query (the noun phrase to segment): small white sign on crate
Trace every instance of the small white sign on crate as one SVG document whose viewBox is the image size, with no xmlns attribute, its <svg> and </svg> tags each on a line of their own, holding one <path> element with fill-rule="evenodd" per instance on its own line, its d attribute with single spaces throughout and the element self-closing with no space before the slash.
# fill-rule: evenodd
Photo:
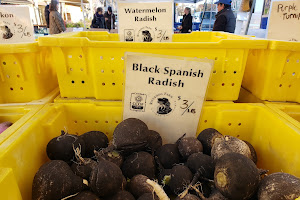
<svg viewBox="0 0 300 200">
<path fill-rule="evenodd" d="M 300 41 L 300 2 L 299 0 L 295 0 L 293 1 L 273 1 L 272 3 L 270 15 L 268 25 L 268 34 L 267 38 L 270 39 L 282 40 L 291 41 Z"/>
<path fill-rule="evenodd" d="M 34 42 L 35 38 L 34 37 L 34 30 L 32 22 L 31 23 L 29 8 L 28 6 L 6 5 L 0 5 L 0 44 L 24 43 L 29 42 Z"/>
<path fill-rule="evenodd" d="M 126 74 L 124 98 L 124 106 L 123 119 L 132 118 L 138 118 L 145 122 L 151 130 L 155 130 L 161 134 L 162 138 L 165 143 L 173 143 L 186 132 L 186 136 L 195 136 L 197 129 L 202 107 L 211 73 L 214 62 L 212 60 L 158 55 L 137 53 L 127 53 L 125 61 L 126 70 Z"/>
<path fill-rule="evenodd" d="M 120 41 L 133 42 L 172 42 L 173 26 L 173 1 L 169 0 L 159 1 L 161 0 L 151 1 L 146 1 L 118 0 L 118 17 L 119 21 L 118 27 L 119 31 Z"/>
</svg>

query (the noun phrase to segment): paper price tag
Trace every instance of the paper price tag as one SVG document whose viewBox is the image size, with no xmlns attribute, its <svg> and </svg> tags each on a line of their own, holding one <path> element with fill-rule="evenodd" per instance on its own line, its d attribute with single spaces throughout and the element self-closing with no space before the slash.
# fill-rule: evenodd
<svg viewBox="0 0 300 200">
<path fill-rule="evenodd" d="M 165 143 L 172 143 L 185 133 L 189 136 L 195 136 L 210 76 L 214 61 L 206 59 L 205 60 L 170 56 L 163 56 L 147 54 L 133 53 L 127 53 L 125 65 L 126 67 L 126 77 L 124 103 L 123 119 L 134 117 L 142 120 L 148 125 L 149 129 L 154 130 L 160 133 Z"/>
<path fill-rule="evenodd" d="M 300 41 L 300 1 L 298 0 L 294 0 L 296 1 L 273 1 L 272 3 L 272 7 L 268 24 L 268 39 L 284 40 L 291 41 Z"/>
<path fill-rule="evenodd" d="M 163 2 L 157 2 L 159 1 L 151 2 L 142 2 L 122 1 L 118 1 L 119 34 L 121 41 L 134 42 L 172 42 L 173 26 L 173 1 Z"/>
<path fill-rule="evenodd" d="M 34 31 L 32 23 L 30 17 L 29 7 L 27 6 L 7 6 L 9 5 L 1 6 L 0 4 L 0 43 L 2 44 L 15 43 L 19 43 L 34 42 Z"/>
</svg>

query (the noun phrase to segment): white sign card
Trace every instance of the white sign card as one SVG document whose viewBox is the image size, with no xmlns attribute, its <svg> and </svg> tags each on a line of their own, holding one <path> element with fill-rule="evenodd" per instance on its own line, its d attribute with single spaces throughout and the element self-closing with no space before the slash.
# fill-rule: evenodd
<svg viewBox="0 0 300 200">
<path fill-rule="evenodd" d="M 173 143 L 186 132 L 186 136 L 195 136 L 197 129 L 202 107 L 214 62 L 211 60 L 205 59 L 189 58 L 137 53 L 126 53 L 125 65 L 126 69 L 126 76 L 124 98 L 124 106 L 123 119 L 132 118 L 137 118 L 145 122 L 148 126 L 150 130 L 154 130 L 160 133 L 165 143 Z"/>
<path fill-rule="evenodd" d="M 33 42 L 35 41 L 34 34 L 34 30 L 33 25 L 31 21 L 29 8 L 28 6 L 6 5 L 0 5 L 0 44 L 19 43 Z"/>
<path fill-rule="evenodd" d="M 267 38 L 270 39 L 282 40 L 293 41 L 300 41 L 300 1 L 298 0 L 294 0 L 296 1 L 273 1 L 272 4 L 270 16 L 268 24 L 268 34 Z"/>
<path fill-rule="evenodd" d="M 120 41 L 133 42 L 172 42 L 173 26 L 173 8 L 174 4 L 173 1 L 144 1 L 134 2 L 129 0 L 125 1 L 118 0 L 118 16 L 119 22 L 118 26 Z"/>
</svg>

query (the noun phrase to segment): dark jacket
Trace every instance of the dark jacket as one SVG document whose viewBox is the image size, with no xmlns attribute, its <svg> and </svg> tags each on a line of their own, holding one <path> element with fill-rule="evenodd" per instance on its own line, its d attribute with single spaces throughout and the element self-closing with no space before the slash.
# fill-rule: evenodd
<svg viewBox="0 0 300 200">
<path fill-rule="evenodd" d="M 113 14 L 108 14 L 108 12 L 105 12 L 104 17 L 105 18 L 108 18 L 106 19 L 105 19 L 106 29 L 115 29 L 115 15 Z"/>
<path fill-rule="evenodd" d="M 48 4 L 45 8 L 45 13 L 44 11 L 45 17 L 45 19 L 47 24 L 47 28 L 50 28 L 49 24 L 50 25 L 49 17 L 50 13 L 49 6 Z"/>
<path fill-rule="evenodd" d="M 224 8 L 224 9 L 218 12 L 216 16 L 216 19 L 214 24 L 213 31 L 222 31 L 232 33 L 234 33 L 236 25 L 236 19 L 231 9 L 232 8 Z"/>
<path fill-rule="evenodd" d="M 101 28 L 105 29 L 106 28 L 105 25 L 105 21 L 104 16 L 103 14 L 99 15 L 97 12 L 94 16 L 93 20 L 92 21 L 91 28 Z"/>
<path fill-rule="evenodd" d="M 185 15 L 187 14 L 183 15 L 182 26 L 182 28 L 180 32 L 183 33 L 190 33 L 188 32 L 192 31 L 192 18 L 191 14 Z"/>
</svg>

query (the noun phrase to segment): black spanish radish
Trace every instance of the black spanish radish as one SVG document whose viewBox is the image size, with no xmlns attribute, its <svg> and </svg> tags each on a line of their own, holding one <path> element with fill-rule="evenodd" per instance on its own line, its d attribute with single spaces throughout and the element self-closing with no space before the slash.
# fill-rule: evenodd
<svg viewBox="0 0 300 200">
<path fill-rule="evenodd" d="M 97 195 L 90 191 L 86 190 L 87 191 L 83 191 L 78 194 L 75 196 L 69 199 L 70 200 L 101 200 Z"/>
<path fill-rule="evenodd" d="M 90 131 L 78 136 L 84 141 L 85 145 L 85 157 L 90 158 L 94 156 L 94 152 L 95 150 L 98 151 L 99 149 L 106 148 L 108 145 L 108 139 L 106 135 L 102 132 L 98 131 Z"/>
<path fill-rule="evenodd" d="M 153 187 L 149 185 L 146 181 L 147 181 L 148 177 L 141 174 L 137 174 L 139 175 L 136 175 L 132 178 L 131 179 L 129 184 L 130 192 L 137 198 L 138 198 L 144 194 L 147 193 L 152 193 L 153 191 Z"/>
<path fill-rule="evenodd" d="M 254 163 L 257 164 L 257 155 L 256 151 L 252 145 L 252 144 L 244 140 L 243 140 L 248 146 L 250 150 L 251 154 L 251 158 L 249 159 L 253 160 Z"/>
<path fill-rule="evenodd" d="M 203 147 L 201 143 L 197 138 L 193 137 L 183 137 L 178 143 L 178 149 L 181 155 L 185 160 L 191 155 L 194 153 L 204 152 L 203 151 Z"/>
<path fill-rule="evenodd" d="M 91 188 L 94 193 L 101 197 L 109 196 L 114 194 L 122 188 L 123 178 L 122 172 L 120 168 L 116 165 L 115 164 L 104 159 L 100 159 L 100 157 L 98 157 L 98 161 L 97 165 L 92 171 L 89 179 Z"/>
<path fill-rule="evenodd" d="M 182 192 L 188 187 L 191 182 L 193 178 L 193 174 L 192 173 L 189 169 L 188 167 L 181 165 L 177 165 L 172 168 L 172 170 L 171 175 L 169 183 L 170 188 L 174 194 L 178 194 Z"/>
<path fill-rule="evenodd" d="M 203 146 L 203 153 L 208 154 L 206 155 L 211 155 L 211 150 L 214 144 L 216 138 L 220 138 L 223 137 L 221 133 L 220 133 L 215 129 L 211 128 L 207 128 L 200 132 L 197 138 L 201 143 Z"/>
<path fill-rule="evenodd" d="M 267 176 L 261 181 L 258 192 L 258 199 L 261 200 L 294 200 L 299 197 L 300 197 L 300 179 L 290 174 L 285 173 L 281 172 L 277 172 L 279 173 L 274 173 Z"/>
<path fill-rule="evenodd" d="M 150 178 L 151 179 L 155 178 L 155 171 L 156 169 L 154 157 L 150 154 L 146 152 L 144 152 L 140 151 L 142 152 L 137 152 L 132 154 L 128 157 L 125 160 L 122 166 L 122 171 L 125 177 L 130 178 L 131 178 L 136 175 L 141 174 L 146 176 Z"/>
<path fill-rule="evenodd" d="M 162 165 L 165 169 L 170 169 L 174 166 L 173 165 L 180 163 L 181 156 L 178 150 L 178 145 L 176 144 L 166 144 L 162 146 L 155 152 L 158 158 L 158 159 Z"/>
<path fill-rule="evenodd" d="M 118 151 L 114 150 L 112 151 L 111 151 L 103 153 L 95 151 L 95 153 L 96 157 L 100 156 L 106 160 L 112 162 L 118 166 L 121 167 L 123 163 L 123 157 Z"/>
<path fill-rule="evenodd" d="M 148 141 L 147 147 L 150 151 L 154 152 L 159 148 L 162 146 L 162 139 L 159 133 L 155 131 L 151 130 L 148 130 L 147 133 L 148 137 L 147 141 Z"/>
<path fill-rule="evenodd" d="M 257 190 L 260 179 L 260 172 L 252 160 L 238 153 L 227 153 L 217 160 L 215 168 L 214 176 L 214 180 L 216 188 L 221 192 L 221 194 L 227 198 L 234 200 L 245 200 L 251 198 Z"/>
<path fill-rule="evenodd" d="M 75 175 L 79 176 L 80 177 L 85 179 L 89 179 L 91 172 L 96 166 L 97 164 L 98 163 L 90 158 L 82 158 L 80 153 L 80 149 L 78 148 L 74 150 L 75 152 L 76 161 L 71 165 L 71 168 Z"/>
<path fill-rule="evenodd" d="M 247 144 L 243 141 L 235 137 L 229 136 L 223 136 L 225 137 L 217 138 L 216 137 L 215 142 L 213 146 L 211 151 L 211 155 L 213 159 L 217 159 L 224 155 L 224 154 L 231 153 L 238 153 L 243 155 L 251 159 L 251 152 Z"/>
<path fill-rule="evenodd" d="M 200 176 L 205 178 L 212 179 L 214 178 L 215 163 L 211 156 L 209 156 L 200 152 L 201 153 L 195 153 L 190 156 L 189 157 L 186 163 L 186 164 L 192 172 L 192 173 L 196 173 L 199 169 L 201 171 Z"/>
<path fill-rule="evenodd" d="M 75 135 L 69 134 L 63 131 L 61 131 L 61 135 L 52 139 L 47 145 L 46 151 L 49 158 L 49 159 L 54 160 L 62 160 L 68 163 L 72 163 L 71 162 L 75 157 L 74 148 L 80 148 L 81 150 L 81 154 L 84 158 L 85 156 L 85 144 L 83 140 L 77 136 Z"/>
<path fill-rule="evenodd" d="M 137 200 L 160 200 L 156 194 L 151 192 L 152 193 L 146 193 L 139 197 Z"/>
<path fill-rule="evenodd" d="M 34 177 L 32 189 L 32 200 L 48 200 L 61 199 L 77 193 L 87 188 L 87 184 L 88 184 L 87 180 L 82 179 L 74 174 L 69 166 L 66 162 L 59 160 L 53 160 L 48 162 L 42 166 L 40 168 Z"/>
<path fill-rule="evenodd" d="M 135 200 L 134 196 L 129 192 L 124 190 L 121 190 L 117 192 L 117 193 L 110 197 L 106 198 L 106 200 Z"/>
</svg>

